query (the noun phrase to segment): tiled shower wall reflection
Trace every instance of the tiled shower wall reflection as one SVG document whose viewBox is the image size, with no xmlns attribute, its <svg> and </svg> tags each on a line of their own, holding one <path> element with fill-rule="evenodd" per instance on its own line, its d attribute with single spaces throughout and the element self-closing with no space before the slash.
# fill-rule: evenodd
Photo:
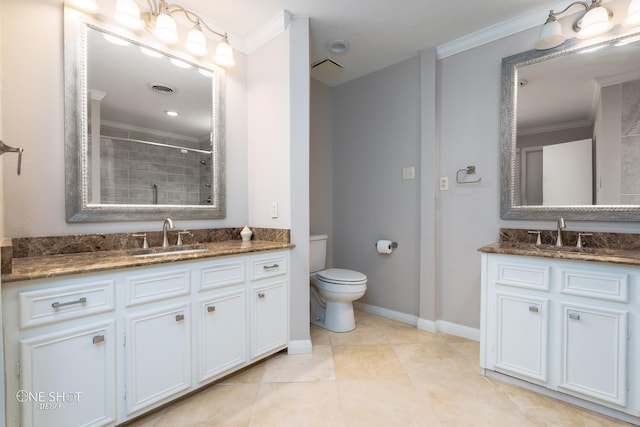
<svg viewBox="0 0 640 427">
<path fill-rule="evenodd" d="M 212 167 L 210 155 L 177 149 L 119 140 L 109 138 L 109 136 L 149 141 L 200 149 L 211 150 L 209 141 L 202 143 L 189 142 L 126 131 L 104 128 L 100 131 L 103 136 L 100 141 L 100 161 L 101 165 L 100 182 L 101 203 L 110 204 L 152 204 L 156 202 L 157 191 L 157 204 L 185 205 L 211 204 Z"/>
<path fill-rule="evenodd" d="M 640 204 L 640 168 L 637 167 L 640 162 L 640 82 L 639 80 L 622 84 L 621 117 L 621 201 L 626 204 Z"/>
</svg>

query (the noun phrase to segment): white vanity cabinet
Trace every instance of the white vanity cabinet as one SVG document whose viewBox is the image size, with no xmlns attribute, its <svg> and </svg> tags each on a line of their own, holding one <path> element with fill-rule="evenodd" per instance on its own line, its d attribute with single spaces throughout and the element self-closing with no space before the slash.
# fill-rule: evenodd
<svg viewBox="0 0 640 427">
<path fill-rule="evenodd" d="M 9 284 L 3 284 L 3 309 L 5 329 L 5 367 L 7 386 L 7 425 L 56 426 L 65 427 L 71 425 L 99 426 L 112 424 L 117 420 L 116 403 L 116 369 L 115 282 L 107 277 L 97 278 L 87 276 L 81 276 L 68 280 L 43 280 L 30 283 L 19 292 Z"/>
<path fill-rule="evenodd" d="M 279 250 L 201 259 L 48 279 L 3 283 L 2 291 L 5 334 L 6 422 L 7 426 L 116 426 L 285 348 L 288 344 L 289 250 Z"/>
<path fill-rule="evenodd" d="M 252 259 L 250 263 L 250 284 L 249 288 L 251 328 L 251 335 L 250 356 L 252 360 L 257 358 L 285 345 L 288 338 L 288 305 L 287 284 L 288 258 L 281 254 L 276 254 L 269 257 L 257 257 Z"/>
<path fill-rule="evenodd" d="M 534 384 L 583 406 L 613 415 L 638 417 L 640 413 L 640 371 L 636 361 L 640 359 L 640 269 L 629 266 L 548 258 L 482 253 L 482 268 L 481 366 L 487 375 L 506 376 Z"/>
<path fill-rule="evenodd" d="M 197 321 L 196 343 L 198 359 L 198 365 L 197 378 L 200 383 L 205 383 L 224 373 L 244 364 L 247 360 L 247 331 L 246 288 L 245 284 L 247 267 L 245 260 L 230 259 L 212 263 L 202 268 L 199 273 L 201 279 L 197 299 L 194 303 L 194 315 Z"/>
</svg>

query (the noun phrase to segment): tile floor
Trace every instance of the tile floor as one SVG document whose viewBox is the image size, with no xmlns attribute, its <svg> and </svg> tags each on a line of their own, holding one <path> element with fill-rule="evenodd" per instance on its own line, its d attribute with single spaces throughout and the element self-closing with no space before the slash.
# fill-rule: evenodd
<svg viewBox="0 0 640 427">
<path fill-rule="evenodd" d="M 418 426 L 516 426 L 631 426 L 624 423 L 479 375 L 479 343 L 444 334 L 427 333 L 410 326 L 367 313 L 357 312 L 357 329 L 348 333 L 334 333 L 312 326 L 313 355 L 290 355 L 282 353 L 187 398 L 132 423 L 127 427 L 286 426 L 397 427 Z"/>
</svg>

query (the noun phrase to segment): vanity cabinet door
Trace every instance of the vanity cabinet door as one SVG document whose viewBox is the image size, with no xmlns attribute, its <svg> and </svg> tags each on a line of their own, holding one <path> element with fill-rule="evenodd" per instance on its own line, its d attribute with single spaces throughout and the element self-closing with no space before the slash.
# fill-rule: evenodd
<svg viewBox="0 0 640 427">
<path fill-rule="evenodd" d="M 245 362 L 247 357 L 246 318 L 246 296 L 245 289 L 219 294 L 203 299 L 198 303 L 200 324 L 199 351 L 199 381 L 204 382 Z"/>
<path fill-rule="evenodd" d="M 627 404 L 627 312 L 577 305 L 562 305 L 563 326 L 562 379 L 560 386 L 562 391 L 581 396 L 586 396 L 623 406 Z"/>
<path fill-rule="evenodd" d="M 288 318 L 287 283 L 286 279 L 250 287 L 251 327 L 251 358 L 254 359 L 279 347 L 286 346 L 288 339 Z"/>
<path fill-rule="evenodd" d="M 547 355 L 548 333 L 548 300 L 532 297 L 497 293 L 497 314 L 496 357 L 495 366 L 496 370 L 511 373 L 541 382 L 547 382 Z"/>
<path fill-rule="evenodd" d="M 16 397 L 22 408 L 22 426 L 66 427 L 71 426 L 102 426 L 112 424 L 116 421 L 116 403 L 115 341 L 114 323 L 110 322 L 90 325 L 85 327 L 41 335 L 20 341 L 21 365 L 21 385 Z"/>
<path fill-rule="evenodd" d="M 165 308 L 146 310 L 127 315 L 125 320 L 126 328 L 125 344 L 126 360 L 126 411 L 128 415 L 145 408 L 149 408 L 162 401 L 190 388 L 191 384 L 191 361 L 190 314 L 189 305 L 185 304 Z"/>
</svg>

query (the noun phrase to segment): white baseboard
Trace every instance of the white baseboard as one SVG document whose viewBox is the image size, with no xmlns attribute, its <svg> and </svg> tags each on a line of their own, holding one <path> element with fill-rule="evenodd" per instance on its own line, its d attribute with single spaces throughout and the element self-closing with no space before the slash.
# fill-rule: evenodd
<svg viewBox="0 0 640 427">
<path fill-rule="evenodd" d="M 358 302 L 354 302 L 354 307 L 358 310 L 377 315 L 404 323 L 409 325 L 416 326 L 418 320 L 417 316 L 404 313 L 380 307 L 362 303 Z"/>
<path fill-rule="evenodd" d="M 414 326 L 421 330 L 433 333 L 441 332 L 471 340 L 480 341 L 480 330 L 478 329 L 441 320 L 434 321 L 420 318 L 416 316 L 376 306 L 358 302 L 354 302 L 354 307 L 359 310 Z"/>
<path fill-rule="evenodd" d="M 420 330 L 426 331 L 428 332 L 435 333 L 438 331 L 438 327 L 437 322 L 430 320 L 419 318 L 418 317 L 417 324 L 417 328 Z"/>
<path fill-rule="evenodd" d="M 293 340 L 288 343 L 288 355 L 303 354 L 312 354 L 312 344 L 311 340 Z"/>
<path fill-rule="evenodd" d="M 445 321 L 437 320 L 437 325 L 438 331 L 441 332 L 460 337 L 475 341 L 480 341 L 480 330 L 478 329 Z"/>
</svg>

